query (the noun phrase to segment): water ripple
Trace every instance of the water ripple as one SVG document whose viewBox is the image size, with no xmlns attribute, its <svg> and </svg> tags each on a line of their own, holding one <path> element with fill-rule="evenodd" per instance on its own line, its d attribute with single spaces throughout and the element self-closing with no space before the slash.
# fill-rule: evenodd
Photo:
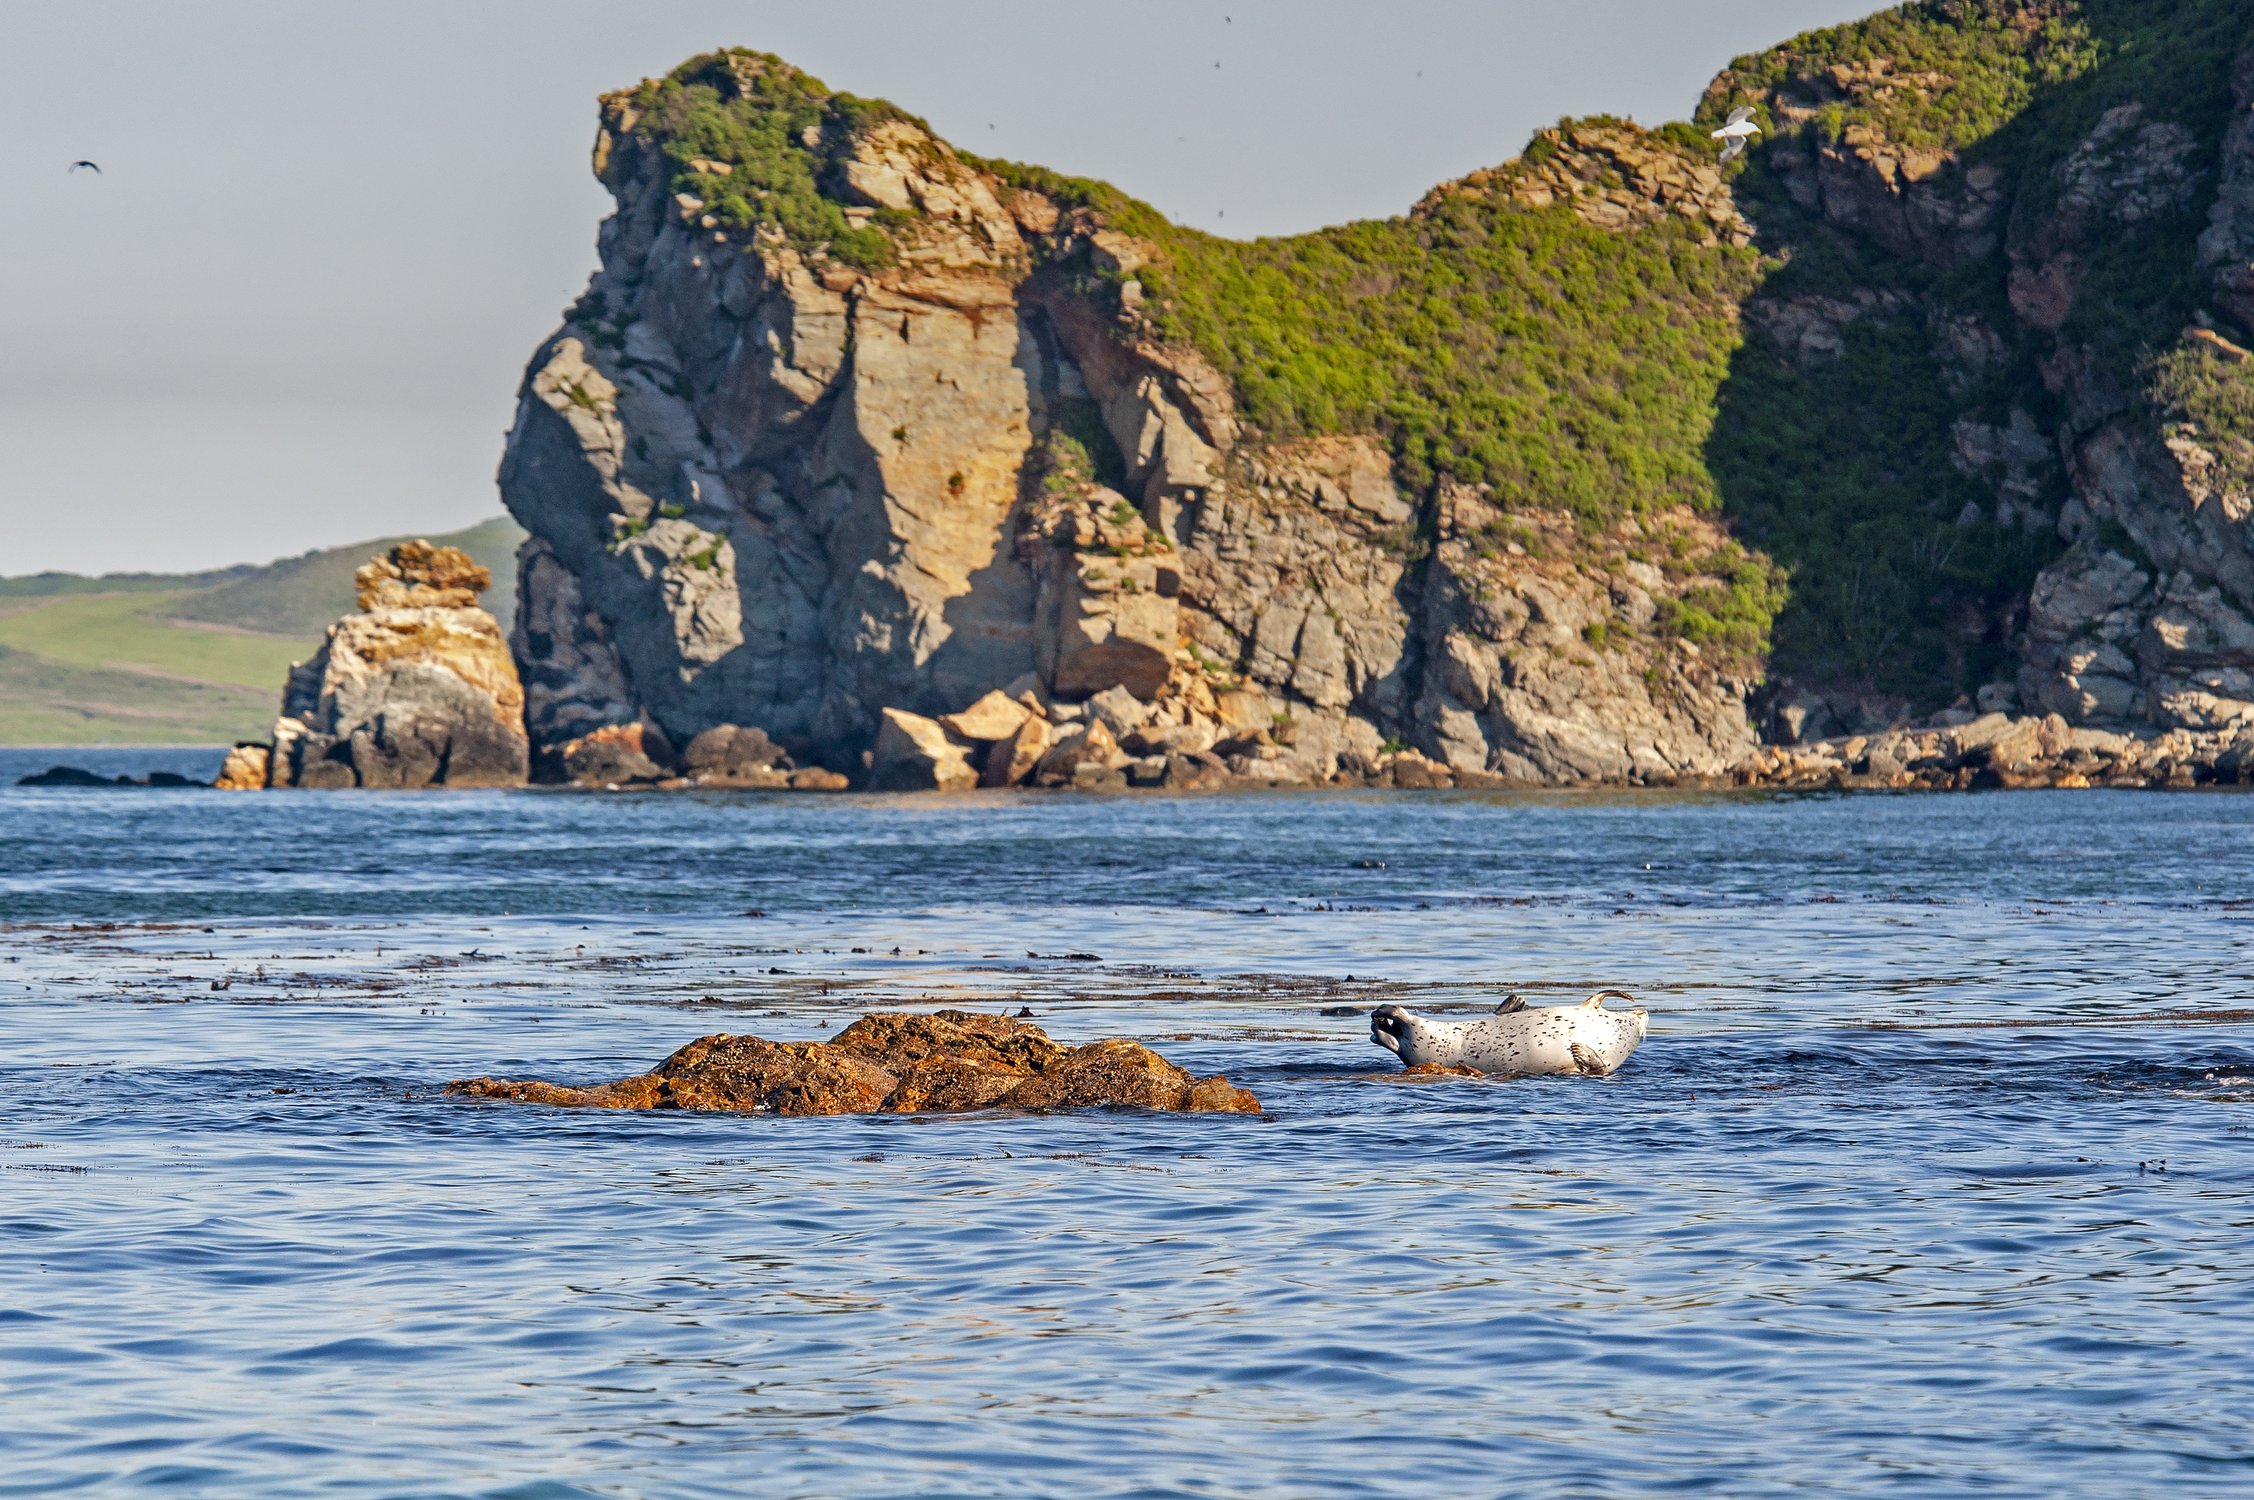
<svg viewBox="0 0 2254 1500">
<path fill-rule="evenodd" d="M 2226 1494 L 2253 1482 L 2254 1021 L 2247 798 L 2076 794 L 1949 798 L 1160 798 L 954 802 L 480 794 L 421 799 L 0 791 L 0 1494 L 175 1492 L 339 1496 L 1536 1494 Z M 816 1037 L 871 1006 L 1009 1003 L 1066 1039 L 1125 1033 L 1258 1090 L 1269 1116 L 791 1120 L 583 1114 L 443 1098 L 445 1080 L 477 1072 L 594 1080 L 645 1067 L 702 1030 Z M 1655 1013 L 1651 1041 L 1614 1079 L 1405 1082 L 1366 1040 L 1365 1009 L 1383 999 L 1470 1014 L 1508 988 L 1559 1001 L 1609 983 L 1634 988 Z"/>
</svg>

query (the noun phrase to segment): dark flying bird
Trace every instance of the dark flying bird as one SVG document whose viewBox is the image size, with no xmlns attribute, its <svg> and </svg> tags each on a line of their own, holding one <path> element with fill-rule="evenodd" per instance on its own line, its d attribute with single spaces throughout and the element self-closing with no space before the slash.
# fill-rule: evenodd
<svg viewBox="0 0 2254 1500">
<path fill-rule="evenodd" d="M 89 160 L 74 161 L 67 170 L 73 173 L 82 169 L 91 170 L 98 175 L 102 175 L 102 170 L 97 163 Z"/>
</svg>

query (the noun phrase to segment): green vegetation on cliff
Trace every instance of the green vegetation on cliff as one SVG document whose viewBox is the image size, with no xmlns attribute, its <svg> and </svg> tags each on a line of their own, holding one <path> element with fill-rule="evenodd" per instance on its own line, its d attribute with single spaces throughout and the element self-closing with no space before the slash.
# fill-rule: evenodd
<svg viewBox="0 0 2254 1500">
<path fill-rule="evenodd" d="M 1440 476 L 1493 485 L 1505 502 L 1567 509 L 1594 524 L 1681 504 L 1711 511 L 1719 499 L 1699 454 L 1736 336 L 1735 302 L 1754 285 L 1753 253 L 1701 242 L 1693 226 L 1678 220 L 1623 234 L 1595 228 L 1566 207 L 1530 209 L 1492 198 L 1446 200 L 1429 217 L 1363 222 L 1301 236 L 1242 242 L 1175 230 L 1162 241 L 1166 255 L 1143 273 L 1160 335 L 1195 345 L 1234 382 L 1243 416 L 1269 436 L 1368 430 L 1386 435 L 1410 486 L 1422 489 Z"/>
<path fill-rule="evenodd" d="M 1825 140 L 1863 139 L 1911 150 L 1983 150 L 1975 159 L 2010 165 L 2062 155 L 2083 138 L 2104 109 L 2132 97 L 2187 123 L 2227 108 L 2229 62 L 2246 45 L 2250 16 L 2241 0 L 1926 0 L 1894 7 L 1857 22 L 1803 34 L 1762 53 L 1733 60 L 1697 113 L 1701 123 L 1715 123 L 1740 98 L 1781 90 L 1817 110 L 1812 126 Z"/>
<path fill-rule="evenodd" d="M 1385 436 L 1412 488 L 1443 478 L 1493 485 L 1503 502 L 1565 509 L 1594 524 L 1681 504 L 1712 511 L 1719 501 L 1699 453 L 1737 335 L 1736 304 L 1759 280 L 1755 253 L 1704 240 L 1695 225 L 1672 217 L 1626 234 L 1597 228 L 1567 207 L 1526 207 L 1498 195 L 1447 197 L 1426 214 L 1346 224 L 1301 235 L 1236 241 L 1178 225 L 1109 185 L 1014 163 L 971 158 L 977 166 L 1149 243 L 1158 257 L 1137 272 L 1156 335 L 1193 346 L 1232 382 L 1242 418 L 1267 438 L 1357 431 Z M 1655 150 L 1697 150 L 1678 133 L 1652 132 Z"/>
<path fill-rule="evenodd" d="M 2186 343 L 2156 361 L 2152 386 L 2153 396 L 2166 413 L 2195 425 L 2208 436 L 2254 437 L 2254 362 L 2205 341 Z"/>
<path fill-rule="evenodd" d="M 1791 599 L 1775 621 L 1772 658 L 1782 669 L 1820 680 L 1865 683 L 1935 706 L 2006 671 L 2009 639 L 1989 623 L 1995 611 L 2008 612 L 2056 550 L 2055 537 L 1995 525 L 1993 492 L 1950 462 L 1956 408 L 1920 328 L 1897 320 L 1856 322 L 1843 331 L 1844 348 L 1837 359 L 1799 367 L 1757 335 L 1736 360 L 1708 454 L 1737 534 L 1788 569 Z M 1961 521 L 1969 505 L 1980 519 Z"/>
<path fill-rule="evenodd" d="M 830 91 L 820 81 L 768 54 L 732 48 L 693 59 L 663 78 L 645 81 L 631 96 L 641 129 L 660 141 L 673 170 L 671 190 L 696 196 L 722 228 L 744 232 L 771 228 L 800 249 L 825 251 L 849 264 L 871 270 L 893 262 L 892 242 L 879 228 L 853 227 L 825 185 L 854 137 L 886 119 L 915 120 L 888 103 Z"/>
<path fill-rule="evenodd" d="M 1425 492 L 1440 478 L 1492 486 L 1503 506 L 1564 510 L 1592 529 L 1681 507 L 1712 515 L 1723 502 L 1703 453 L 1738 336 L 1738 305 L 1759 283 L 1760 258 L 1673 214 L 1626 233 L 1597 227 L 1568 206 L 1527 207 L 1498 192 L 1442 196 L 1419 215 L 1354 223 L 1295 236 L 1235 241 L 1174 224 L 1107 185 L 1011 163 L 978 161 L 1005 181 L 1093 213 L 1158 252 L 1136 275 L 1156 337 L 1192 346 L 1232 382 L 1240 416 L 1262 438 L 1369 432 L 1386 440 L 1407 488 Z M 1716 650 L 1726 663 L 1758 671 L 1784 584 L 1768 560 L 1733 546 L 1691 552 L 1664 526 L 1636 555 L 1670 570 L 1717 580 L 1667 607 L 1657 628 Z M 1679 131 L 1647 133 L 1602 119 L 1649 141 L 1656 155 L 1702 150 Z"/>
<path fill-rule="evenodd" d="M 1113 228 L 1149 241 L 1160 254 L 1141 274 L 1158 335 L 1194 345 L 1234 382 L 1244 419 L 1268 437 L 1351 431 L 1385 434 L 1415 488 L 1442 476 L 1493 485 L 1506 502 L 1564 508 L 1595 524 L 1680 503 L 1711 512 L 1719 500 L 1699 454 L 1736 338 L 1735 303 L 1756 283 L 1757 256 L 1712 241 L 1678 218 L 1622 235 L 1595 227 L 1567 208 L 1527 208 L 1497 197 L 1447 199 L 1430 213 L 1245 243 L 1181 227 L 1107 185 L 1013 164 L 964 158 L 1011 183 L 1093 211 Z M 889 119 L 914 120 L 892 104 L 844 95 L 767 54 L 733 51 L 704 55 L 633 92 L 637 129 L 655 140 L 673 168 L 672 188 L 695 195 L 725 228 L 774 228 L 796 245 L 862 264 L 886 262 L 882 216 L 867 230 L 849 230 L 835 176 L 855 136 Z M 1708 149 L 1679 135 L 1652 139 L 1668 151 Z"/>
<path fill-rule="evenodd" d="M 2149 394 L 2163 421 L 2178 425 L 2217 454 L 2223 471 L 2216 476 L 2223 484 L 2242 489 L 2254 486 L 2254 360 L 2216 344 L 2196 340 L 2171 351 L 2155 362 Z"/>
<path fill-rule="evenodd" d="M 2015 261 L 2033 269 L 2070 250 L 2076 290 L 2056 342 L 2089 359 L 2097 377 L 2134 390 L 2202 303 L 2206 279 L 2194 256 L 2228 104 L 2231 59 L 2254 40 L 2254 12 L 2236 0 L 1933 0 L 1803 36 L 1731 65 L 1700 106 L 1705 124 L 1748 97 L 1788 101 L 1801 124 L 1771 112 L 1772 129 L 1738 182 L 1739 195 L 1781 262 L 1747 306 L 1750 324 L 1795 305 L 1883 298 L 1843 329 L 1837 357 L 1809 359 L 1756 331 L 1734 359 L 1707 458 L 1737 533 L 1789 569 L 1793 597 L 1775 625 L 1773 668 L 1805 679 L 1867 683 L 1931 707 L 2011 669 L 2011 646 L 2031 578 L 2063 545 L 2049 526 L 1998 525 L 1993 489 L 1958 466 L 1953 429 L 1961 418 L 2002 425 L 2018 407 L 2049 429 L 2065 415 L 2039 368 L 2053 341 L 2024 325 L 2006 295 Z M 1982 247 L 1960 254 L 1943 240 L 1915 253 L 1842 231 L 1781 169 L 1825 149 L 1892 160 L 1925 150 L 1957 153 L 1931 181 L 1941 195 L 1959 195 L 1973 170 L 1990 169 L 2009 194 Z M 2176 131 L 2192 143 L 2177 190 L 2152 189 L 2156 206 L 2132 222 L 2077 228 L 2074 217 L 2111 211 L 2106 191 L 2092 209 L 2064 205 L 2071 163 L 2111 110 L 2131 102 L 2142 110 L 2116 125 L 2116 152 L 2153 151 L 2142 130 Z M 1988 358 L 1943 365 L 1949 328 L 1995 338 Z M 1883 215 L 1890 198 L 1872 171 L 1864 196 Z M 2046 506 L 2063 500 L 2063 477 L 2052 474 Z M 2114 168 L 2102 159 L 2080 173 L 2100 179 Z"/>
<path fill-rule="evenodd" d="M 1902 5 L 1859 21 L 1801 35 L 1762 53 L 1736 59 L 1723 77 L 1726 86 L 1709 97 L 1698 117 L 1715 124 L 1740 98 L 1788 88 L 1819 107 L 1815 127 L 1831 143 L 1855 132 L 1911 149 L 1955 150 L 1974 144 L 2015 120 L 2044 89 L 2077 77 L 2092 65 L 2095 48 L 2078 6 L 2014 0 L 1942 0 Z"/>
</svg>

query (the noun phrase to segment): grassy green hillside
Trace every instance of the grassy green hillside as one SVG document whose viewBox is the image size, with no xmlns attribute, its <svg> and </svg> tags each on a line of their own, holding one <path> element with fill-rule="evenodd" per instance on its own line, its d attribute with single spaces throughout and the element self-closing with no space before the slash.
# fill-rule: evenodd
<svg viewBox="0 0 2254 1500">
<path fill-rule="evenodd" d="M 0 608 L 14 601 L 74 594 L 135 592 L 139 593 L 166 592 L 213 587 L 259 572 L 256 566 L 247 565 L 195 574 L 124 573 L 93 576 L 54 572 L 0 578 Z"/>
<path fill-rule="evenodd" d="M 0 745 L 212 743 L 263 735 L 271 725 L 289 666 L 313 653 L 329 623 L 353 607 L 352 572 L 363 562 L 402 539 L 390 538 L 315 552 L 267 565 L 191 575 L 115 575 L 98 579 L 56 573 L 0 581 Z M 495 572 L 488 603 L 507 625 L 514 598 L 514 548 L 524 533 L 504 518 L 437 540 L 461 547 Z"/>
<path fill-rule="evenodd" d="M 187 598 L 168 612 L 173 619 L 285 636 L 318 638 L 338 615 L 353 605 L 353 572 L 373 555 L 409 538 L 394 537 L 345 547 L 321 550 L 271 564 L 248 576 L 223 582 Z M 493 583 L 482 601 L 507 629 L 512 620 L 515 597 L 515 549 L 526 533 L 510 519 L 500 517 L 465 531 L 431 540 L 460 547 L 493 572 Z"/>
</svg>

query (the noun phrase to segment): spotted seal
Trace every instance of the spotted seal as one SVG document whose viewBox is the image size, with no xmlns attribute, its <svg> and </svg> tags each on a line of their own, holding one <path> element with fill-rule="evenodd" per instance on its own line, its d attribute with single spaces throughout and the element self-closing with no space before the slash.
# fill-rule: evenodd
<svg viewBox="0 0 2254 1500">
<path fill-rule="evenodd" d="M 1603 1001 L 1614 997 L 1633 1004 L 1633 997 L 1620 990 L 1603 990 L 1577 1005 L 1530 1008 L 1515 994 L 1500 1005 L 1494 1015 L 1470 1021 L 1449 1021 L 1420 1016 L 1397 1005 L 1380 1005 L 1371 1015 L 1372 1041 L 1396 1054 L 1408 1065 L 1465 1066 L 1488 1075 L 1610 1074 L 1624 1063 L 1646 1034 L 1649 1014 L 1641 1008 L 1607 1011 Z"/>
</svg>

